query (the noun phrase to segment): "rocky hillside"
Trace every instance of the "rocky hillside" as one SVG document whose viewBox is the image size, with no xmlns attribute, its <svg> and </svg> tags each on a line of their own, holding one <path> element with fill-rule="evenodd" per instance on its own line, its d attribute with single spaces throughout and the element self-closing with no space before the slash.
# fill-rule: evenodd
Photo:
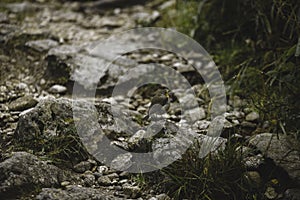
<svg viewBox="0 0 300 200">
<path fill-rule="evenodd" d="M 0 148 L 0 199 L 78 200 L 93 199 L 139 199 L 156 200 L 179 199 L 270 199 L 295 200 L 300 199 L 300 142 L 290 135 L 270 133 L 270 124 L 262 120 L 258 112 L 249 105 L 249 101 L 238 96 L 226 99 L 225 95 L 212 98 L 213 88 L 210 81 L 215 80 L 216 74 L 208 72 L 210 68 L 203 68 L 202 74 L 198 74 L 197 67 L 202 65 L 196 52 L 185 52 L 185 58 L 168 49 L 143 48 L 139 45 L 145 41 L 149 47 L 155 46 L 160 35 L 156 33 L 143 34 L 133 29 L 152 25 L 162 18 L 161 11 L 175 5 L 175 1 L 126 1 L 122 0 L 74 1 L 43 0 L 17 1 L 4 0 L 0 4 Z M 158 91 L 164 91 L 162 99 L 154 105 L 154 99 Z M 218 99 L 225 99 L 225 104 L 217 105 Z M 178 41 L 167 34 L 167 41 Z"/>
</svg>

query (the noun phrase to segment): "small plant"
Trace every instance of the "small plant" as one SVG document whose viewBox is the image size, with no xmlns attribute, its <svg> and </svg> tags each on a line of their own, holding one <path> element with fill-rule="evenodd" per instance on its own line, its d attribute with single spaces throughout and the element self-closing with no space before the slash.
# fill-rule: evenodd
<svg viewBox="0 0 300 200">
<path fill-rule="evenodd" d="M 146 185 L 146 178 L 143 173 L 139 173 L 135 175 L 133 175 L 131 176 L 131 180 L 137 184 L 140 188 L 144 188 Z"/>
<path fill-rule="evenodd" d="M 249 191 L 250 185 L 244 175 L 245 169 L 241 159 L 240 153 L 236 149 L 236 145 L 232 145 L 228 144 L 225 150 L 212 153 L 203 159 L 198 158 L 198 152 L 193 149 L 189 149 L 182 158 L 164 169 L 161 170 L 161 175 L 165 178 L 159 183 L 159 187 L 163 189 L 171 198 L 178 199 L 186 199 L 209 200 L 219 199 L 238 200 L 251 200 L 260 195 L 255 191 Z"/>
<path fill-rule="evenodd" d="M 196 1 L 185 1 L 177 0 L 175 5 L 168 9 L 162 10 L 162 20 L 159 20 L 156 24 L 156 26 L 163 27 L 171 28 L 175 28 L 176 30 L 192 37 L 194 33 L 198 26 L 197 21 L 197 16 L 198 2 Z"/>
<path fill-rule="evenodd" d="M 49 137 L 41 135 L 37 135 L 37 136 L 27 140 L 17 141 L 16 139 L 14 150 L 24 150 L 33 153 L 37 155 L 42 156 L 47 160 L 50 160 L 57 165 L 60 165 L 66 167 L 71 167 L 79 161 L 87 159 L 89 156 L 86 149 L 82 143 L 78 135 L 76 135 L 76 131 L 73 123 L 72 125 L 65 127 L 65 132 L 57 132 L 55 136 Z"/>
</svg>

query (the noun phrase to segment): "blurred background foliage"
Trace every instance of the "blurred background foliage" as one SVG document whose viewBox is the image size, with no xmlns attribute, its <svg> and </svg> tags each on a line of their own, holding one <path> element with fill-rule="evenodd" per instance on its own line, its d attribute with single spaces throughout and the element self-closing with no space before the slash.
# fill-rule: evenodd
<svg viewBox="0 0 300 200">
<path fill-rule="evenodd" d="M 299 139 L 300 121 L 300 86 L 300 67 L 299 63 L 300 53 L 300 5 L 298 0 L 191 0 L 177 0 L 173 6 L 163 10 L 162 20 L 158 21 L 156 25 L 175 29 L 192 37 L 200 43 L 212 56 L 219 68 L 225 82 L 229 85 L 228 90 L 229 97 L 237 95 L 250 100 L 253 108 L 260 112 L 262 119 L 269 122 L 272 128 L 268 131 L 295 133 Z"/>
</svg>

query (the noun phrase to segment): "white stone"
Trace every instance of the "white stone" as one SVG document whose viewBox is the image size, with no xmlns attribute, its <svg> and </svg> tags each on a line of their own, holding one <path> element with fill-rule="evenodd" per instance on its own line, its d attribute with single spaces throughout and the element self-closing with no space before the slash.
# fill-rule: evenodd
<svg viewBox="0 0 300 200">
<path fill-rule="evenodd" d="M 66 92 L 67 90 L 68 89 L 64 86 L 60 85 L 55 84 L 57 85 L 53 85 L 49 90 L 50 93 L 61 94 Z"/>
<path fill-rule="evenodd" d="M 258 120 L 260 116 L 259 115 L 257 112 L 254 111 L 250 113 L 246 116 L 245 120 L 246 118 L 246 121 L 254 121 Z"/>
</svg>

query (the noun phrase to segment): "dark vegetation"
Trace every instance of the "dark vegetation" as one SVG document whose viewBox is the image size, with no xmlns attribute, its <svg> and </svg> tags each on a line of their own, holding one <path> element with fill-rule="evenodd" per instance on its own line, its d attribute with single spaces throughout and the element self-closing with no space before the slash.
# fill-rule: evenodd
<svg viewBox="0 0 300 200">
<path fill-rule="evenodd" d="M 209 1 L 177 0 L 175 8 L 166 10 L 162 20 L 156 25 L 168 27 L 174 27 L 179 31 L 189 35 L 199 42 L 213 57 L 220 70 L 224 80 L 230 87 L 227 94 L 228 96 L 238 95 L 244 98 L 251 100 L 252 105 L 262 116 L 263 120 L 268 121 L 272 126 L 271 132 L 295 133 L 299 138 L 299 118 L 300 104 L 299 100 L 300 92 L 300 70 L 299 66 L 300 46 L 300 6 L 297 0 L 268 0 L 264 1 L 254 0 L 247 0 L 243 1 L 235 0 L 215 0 Z"/>
<path fill-rule="evenodd" d="M 220 70 L 226 85 L 230 86 L 227 91 L 228 99 L 236 95 L 248 100 L 252 108 L 259 112 L 262 119 L 270 125 L 269 131 L 275 134 L 291 134 L 300 139 L 300 114 L 300 103 L 299 99 L 300 93 L 300 3 L 296 0 L 247 0 L 243 1 L 237 0 L 213 0 L 207 1 L 177 0 L 174 7 L 164 10 L 162 19 L 158 22 L 156 26 L 171 27 L 192 37 L 200 43 L 213 57 Z M 211 155 L 200 161 L 193 149 L 188 150 L 182 158 L 160 172 L 164 178 L 158 182 L 160 187 L 175 199 L 237 199 L 246 200 L 264 199 L 264 190 L 267 184 L 276 184 L 277 180 L 270 177 L 265 178 L 270 181 L 259 188 L 254 188 L 244 174 L 247 171 L 243 165 L 241 158 L 236 150 L 236 144 L 227 144 L 226 149 L 213 156 Z M 272 176 L 266 172 L 264 176 Z"/>
<path fill-rule="evenodd" d="M 195 150 L 191 149 L 186 152 L 182 159 L 177 161 L 161 171 L 168 178 L 161 182 L 163 186 L 165 181 L 169 195 L 177 199 L 237 199 L 241 200 L 246 199 L 250 199 L 251 195 L 257 195 L 248 189 L 252 186 L 247 179 L 243 176 L 245 170 L 238 152 L 234 149 L 234 145 L 228 145 L 228 147 L 223 151 L 218 152 L 213 155 L 209 155 L 203 160 L 199 159 Z"/>
</svg>

